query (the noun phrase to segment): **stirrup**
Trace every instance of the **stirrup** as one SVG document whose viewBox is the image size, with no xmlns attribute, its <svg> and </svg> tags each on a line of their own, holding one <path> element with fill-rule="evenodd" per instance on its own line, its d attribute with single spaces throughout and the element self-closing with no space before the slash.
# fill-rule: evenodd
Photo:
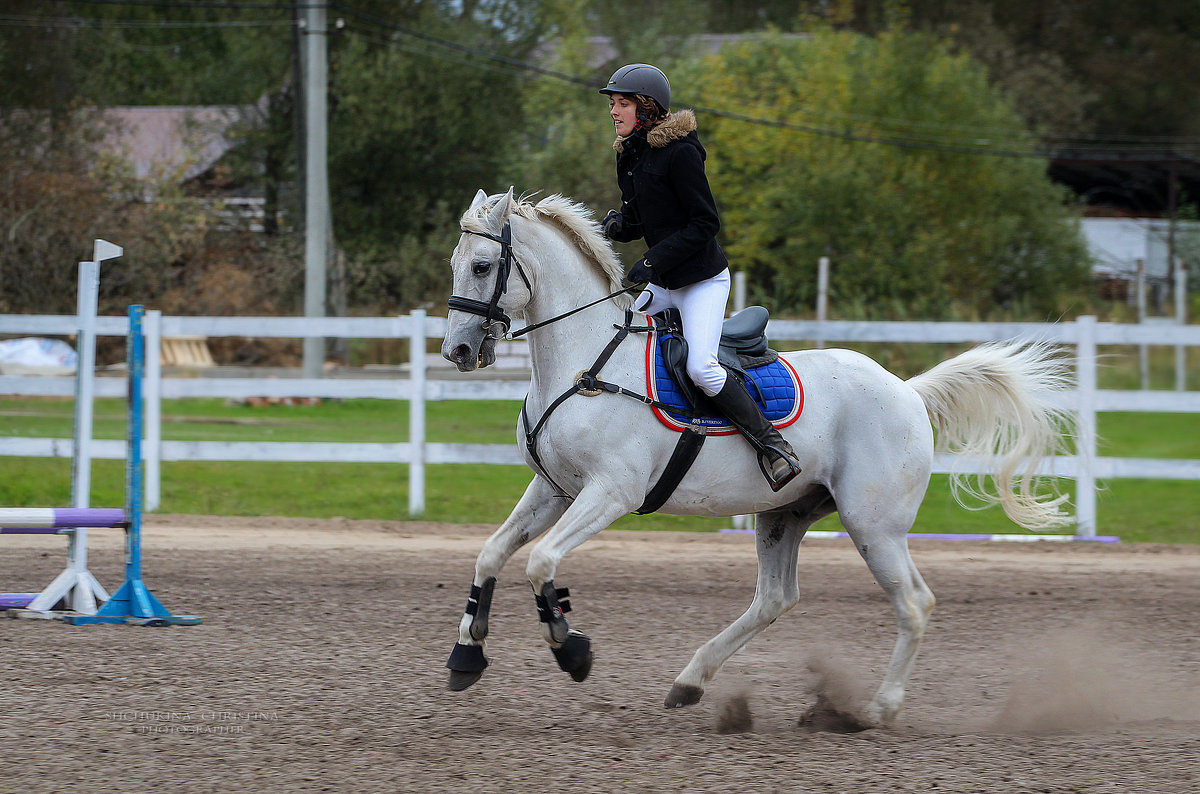
<svg viewBox="0 0 1200 794">
<path fill-rule="evenodd" d="M 759 452 L 758 461 L 760 469 L 774 493 L 780 490 L 800 474 L 802 470 L 792 455 L 789 455 L 776 447 L 770 446 Z M 786 464 L 788 471 L 777 475 L 774 470 L 780 461 Z M 779 457 L 768 464 L 767 459 L 767 452 L 776 453 Z"/>
</svg>

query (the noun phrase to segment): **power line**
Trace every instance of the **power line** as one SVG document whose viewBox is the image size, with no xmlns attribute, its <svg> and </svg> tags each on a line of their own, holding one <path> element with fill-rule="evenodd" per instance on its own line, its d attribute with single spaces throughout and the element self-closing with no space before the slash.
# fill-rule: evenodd
<svg viewBox="0 0 1200 794">
<path fill-rule="evenodd" d="M 155 29 L 232 28 L 269 27 L 292 26 L 292 20 L 211 21 L 125 20 L 91 19 L 80 17 L 67 18 L 30 16 L 0 15 L 0 27 L 62 28 L 81 29 Z"/>
<path fill-rule="evenodd" d="M 461 44 L 415 30 L 334 2 L 329 5 L 332 8 L 368 23 L 376 25 L 392 32 L 419 39 L 442 47 L 516 68 L 520 70 L 533 73 L 578 85 L 593 86 L 595 81 L 538 66 L 529 62 L 490 53 L 475 47 Z"/>
<path fill-rule="evenodd" d="M 480 63 L 455 53 L 432 54 L 421 42 L 408 42 L 401 38 L 386 37 L 365 32 L 361 30 L 347 29 L 346 33 L 368 43 L 385 46 L 413 56 L 428 56 L 477 69 L 510 76 L 514 74 L 513 67 L 503 64 Z"/>
<path fill-rule="evenodd" d="M 1047 145 L 1036 148 L 1017 148 L 1005 145 L 997 146 L 995 142 L 986 139 L 973 143 L 892 133 L 885 134 L 839 130 L 807 124 L 801 124 L 694 105 L 695 112 L 715 117 L 849 141 L 879 144 L 911 149 L 1012 158 L 1106 160 L 1129 162 L 1191 162 L 1191 158 L 1172 152 L 1161 151 L 1166 140 L 1130 143 L 1141 149 L 1153 147 L 1153 151 L 1132 153 L 1129 146 L 1100 147 L 1096 146 L 1080 147 L 1077 154 L 1058 155 Z M 331 6 L 341 12 L 399 34 L 418 38 L 436 45 L 572 84 L 594 88 L 596 81 L 534 65 L 527 62 L 501 56 L 414 30 L 334 2 Z M 1171 143 L 1193 143 L 1188 138 Z M 1078 138 L 1061 138 L 1064 144 Z"/>
<path fill-rule="evenodd" d="M 283 4 L 259 2 L 220 2 L 200 0 L 65 0 L 75 4 L 114 6 L 143 7 L 163 9 L 172 8 L 230 10 L 257 10 L 290 11 L 294 8 L 300 9 L 328 4 L 322 3 L 287 3 Z"/>
<path fill-rule="evenodd" d="M 1173 146 L 1191 146 L 1200 141 L 1192 138 L 1109 138 L 1093 136 L 1042 136 L 1041 146 L 1021 147 L 985 136 L 987 130 L 950 124 L 948 130 L 957 127 L 976 140 L 964 141 L 955 137 L 921 135 L 914 127 L 928 127 L 933 125 L 859 116 L 858 123 L 902 129 L 885 132 L 845 130 L 815 124 L 799 123 L 701 106 L 692 106 L 697 113 L 753 125 L 770 127 L 835 139 L 920 150 L 1011 158 L 1135 162 L 1194 162 L 1196 158 L 1167 149 Z M 367 40 L 413 52 L 411 47 L 402 45 L 398 37 L 409 37 L 460 55 L 447 59 L 462 63 L 462 54 L 491 63 L 475 66 L 498 71 L 495 65 L 560 81 L 568 84 L 593 88 L 598 81 L 547 68 L 428 34 L 336 2 L 285 5 L 249 2 L 182 2 L 178 0 L 68 0 L 75 3 L 134 7 L 280 11 L 321 5 L 390 32 L 389 38 L 381 40 L 361 31 L 353 31 Z M 843 118 L 856 119 L 852 114 L 841 114 Z M 222 26 L 226 23 L 207 23 L 214 26 Z"/>
</svg>

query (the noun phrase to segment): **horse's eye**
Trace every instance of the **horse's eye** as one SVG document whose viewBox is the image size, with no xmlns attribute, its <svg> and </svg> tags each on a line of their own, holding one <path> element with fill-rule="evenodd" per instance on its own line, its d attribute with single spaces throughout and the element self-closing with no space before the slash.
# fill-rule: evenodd
<svg viewBox="0 0 1200 794">
<path fill-rule="evenodd" d="M 482 276 L 487 274 L 491 267 L 491 261 L 478 261 L 473 263 L 472 269 L 475 276 Z"/>
</svg>

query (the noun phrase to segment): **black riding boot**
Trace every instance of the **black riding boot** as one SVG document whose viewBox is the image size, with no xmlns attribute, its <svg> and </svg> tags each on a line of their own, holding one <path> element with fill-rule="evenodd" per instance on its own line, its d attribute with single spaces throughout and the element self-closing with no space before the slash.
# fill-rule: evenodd
<svg viewBox="0 0 1200 794">
<path fill-rule="evenodd" d="M 721 391 L 710 398 L 759 453 L 759 465 L 772 489 L 777 491 L 793 479 L 801 470 L 792 447 L 765 417 L 739 378 L 729 373 Z"/>
</svg>

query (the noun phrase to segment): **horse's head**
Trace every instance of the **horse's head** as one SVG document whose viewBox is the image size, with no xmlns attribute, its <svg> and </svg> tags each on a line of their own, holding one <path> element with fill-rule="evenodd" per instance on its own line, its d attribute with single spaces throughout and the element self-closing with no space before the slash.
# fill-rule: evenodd
<svg viewBox="0 0 1200 794">
<path fill-rule="evenodd" d="M 510 313 L 521 313 L 531 296 L 531 286 L 524 270 L 513 256 L 510 221 L 516 202 L 512 187 L 502 196 L 489 197 L 480 189 L 460 221 L 463 233 L 452 255 L 453 293 L 449 301 L 448 326 L 441 354 L 464 372 L 491 365 L 495 360 L 495 343 L 511 329 Z M 517 271 L 519 278 L 509 280 L 513 270 Z"/>
</svg>

